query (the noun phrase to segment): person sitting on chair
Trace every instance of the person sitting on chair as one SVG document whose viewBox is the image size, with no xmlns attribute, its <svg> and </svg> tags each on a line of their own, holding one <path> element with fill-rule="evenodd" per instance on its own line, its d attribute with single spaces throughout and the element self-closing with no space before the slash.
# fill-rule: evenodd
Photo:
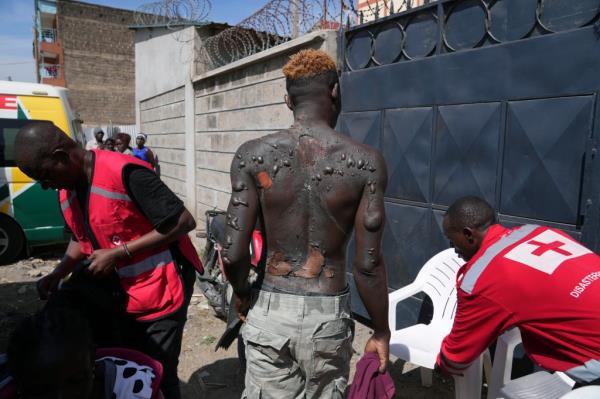
<svg viewBox="0 0 600 399">
<path fill-rule="evenodd" d="M 564 372 L 580 385 L 600 384 L 600 257 L 560 230 L 536 225 L 525 225 L 509 229 L 497 223 L 493 209 L 485 200 L 475 197 L 463 197 L 450 206 L 443 220 L 443 229 L 458 255 L 466 261 L 457 274 L 457 290 L 458 300 L 456 314 L 451 332 L 443 341 L 438 361 L 439 368 L 448 373 L 460 374 L 503 332 L 513 327 L 519 327 L 525 351 L 534 362 L 548 370 Z"/>
</svg>

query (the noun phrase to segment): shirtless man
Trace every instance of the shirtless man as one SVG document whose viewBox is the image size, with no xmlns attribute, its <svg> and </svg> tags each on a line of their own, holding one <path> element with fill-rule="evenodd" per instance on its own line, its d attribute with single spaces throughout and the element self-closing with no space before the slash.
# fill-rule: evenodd
<svg viewBox="0 0 600 399">
<path fill-rule="evenodd" d="M 247 365 L 245 398 L 341 398 L 346 388 L 352 351 L 354 324 L 352 319 L 346 269 L 346 247 L 354 227 L 356 240 L 353 274 L 359 294 L 373 322 L 374 334 L 366 344 L 365 351 L 379 354 L 381 372 L 386 369 L 389 353 L 388 303 L 386 273 L 380 249 L 385 217 L 383 199 L 387 181 L 386 165 L 381 155 L 370 147 L 360 144 L 333 130 L 340 110 L 338 79 L 335 62 L 323 51 L 305 50 L 293 55 L 283 70 L 287 87 L 286 104 L 293 111 L 295 122 L 289 129 L 244 143 L 238 150 L 231 165 L 232 196 L 229 202 L 224 261 L 228 277 L 238 298 L 237 308 L 245 322 L 242 333 L 246 346 Z M 247 280 L 250 267 L 249 242 L 258 217 L 265 229 L 267 254 L 266 270 L 260 291 L 253 293 Z"/>
</svg>

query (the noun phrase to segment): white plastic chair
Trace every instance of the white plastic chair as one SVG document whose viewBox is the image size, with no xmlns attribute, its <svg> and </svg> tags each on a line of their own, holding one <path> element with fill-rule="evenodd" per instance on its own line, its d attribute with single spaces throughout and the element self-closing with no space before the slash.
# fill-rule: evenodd
<svg viewBox="0 0 600 399">
<path fill-rule="evenodd" d="M 568 393 L 560 399 L 595 399 L 600 398 L 600 386 L 588 386 L 579 388 Z"/>
<path fill-rule="evenodd" d="M 426 262 L 418 274 L 414 282 L 389 294 L 389 325 L 392 330 L 390 344 L 390 353 L 399 358 L 421 367 L 421 378 L 423 386 L 431 386 L 432 380 L 432 372 L 444 338 L 451 330 L 457 305 L 456 284 L 456 275 L 459 269 L 465 263 L 457 256 L 454 249 L 450 248 L 439 253 Z M 396 322 L 396 308 L 398 303 L 420 292 L 424 292 L 431 298 L 433 305 L 433 315 L 430 324 L 418 324 L 399 330 L 395 330 Z M 481 357 L 465 370 L 464 377 L 455 377 L 456 397 L 461 399 L 474 398 L 480 398 L 481 393 L 482 369 Z M 489 365 L 489 356 L 487 356 L 487 361 Z"/>
<path fill-rule="evenodd" d="M 557 372 L 552 374 L 544 371 L 537 372 L 511 381 L 512 366 L 515 348 L 521 341 L 521 336 L 518 328 L 514 328 L 507 331 L 498 338 L 495 353 L 492 371 L 488 391 L 487 399 L 497 399 L 501 398 L 510 399 L 555 399 L 562 398 L 566 393 L 570 392 L 575 382 L 563 373 Z"/>
</svg>

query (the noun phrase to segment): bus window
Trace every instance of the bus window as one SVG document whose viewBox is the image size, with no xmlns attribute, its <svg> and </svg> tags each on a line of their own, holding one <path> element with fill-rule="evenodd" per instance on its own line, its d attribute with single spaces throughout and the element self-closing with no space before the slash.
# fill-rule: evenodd
<svg viewBox="0 0 600 399">
<path fill-rule="evenodd" d="M 0 118 L 0 167 L 14 167 L 16 166 L 14 158 L 14 145 L 16 136 L 20 128 L 32 122 L 39 122 L 34 120 L 10 119 L 4 119 Z"/>
</svg>

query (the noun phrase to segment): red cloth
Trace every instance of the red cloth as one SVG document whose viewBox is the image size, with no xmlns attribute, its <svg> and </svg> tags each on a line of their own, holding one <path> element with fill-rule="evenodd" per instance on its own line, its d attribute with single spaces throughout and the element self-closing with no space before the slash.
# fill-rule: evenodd
<svg viewBox="0 0 600 399">
<path fill-rule="evenodd" d="M 458 305 L 452 330 L 443 342 L 438 363 L 441 368 L 452 374 L 460 374 L 495 339 L 506 330 L 515 326 L 519 327 L 525 350 L 534 362 L 546 369 L 557 371 L 565 371 L 583 364 L 592 359 L 600 359 L 600 257 L 580 244 L 562 231 L 545 227 L 528 225 L 510 230 L 499 225 L 492 225 L 488 231 L 479 250 L 472 259 L 461 268 L 457 276 Z"/>
<path fill-rule="evenodd" d="M 379 372 L 380 361 L 377 353 L 366 353 L 359 361 L 356 366 L 356 371 L 348 397 L 348 399 L 389 399 L 394 396 L 395 390 L 393 380 L 387 371 L 383 374 Z"/>
</svg>

